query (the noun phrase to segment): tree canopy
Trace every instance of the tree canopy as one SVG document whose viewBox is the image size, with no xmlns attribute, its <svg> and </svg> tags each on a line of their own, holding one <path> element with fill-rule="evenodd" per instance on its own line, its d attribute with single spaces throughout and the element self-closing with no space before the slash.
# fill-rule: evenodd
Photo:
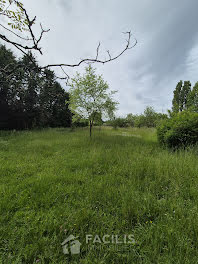
<svg viewBox="0 0 198 264">
<path fill-rule="evenodd" d="M 107 83 L 103 79 L 101 75 L 97 76 L 95 72 L 96 70 L 90 65 L 85 68 L 85 74 L 81 76 L 78 72 L 76 75 L 71 81 L 71 87 L 69 91 L 70 97 L 70 103 L 69 107 L 73 114 L 73 120 L 84 119 L 88 119 L 90 128 L 90 137 L 91 135 L 92 129 L 95 119 L 100 115 L 104 117 L 112 117 L 114 112 L 116 109 L 117 102 L 113 101 L 113 96 L 115 93 L 115 91 L 109 91 L 109 87 Z"/>
<path fill-rule="evenodd" d="M 23 62 L 24 68 L 19 68 L 8 79 L 6 74 L 0 73 L 0 129 L 30 129 L 34 127 L 47 127 L 70 126 L 71 122 L 71 113 L 68 108 L 68 104 L 66 102 L 69 98 L 69 94 L 65 91 L 57 81 L 53 72 L 46 69 L 43 73 L 40 69 L 33 55 L 29 52 L 28 57 L 25 55 L 20 59 L 16 59 L 11 51 L 6 49 L 5 46 L 0 46 L 0 67 L 5 67 L 7 63 L 11 63 L 17 67 L 18 63 Z M 32 60 L 28 60 L 30 56 Z"/>
<path fill-rule="evenodd" d="M 192 90 L 191 87 L 191 82 L 189 81 L 180 81 L 177 85 L 174 91 L 174 94 L 172 102 L 172 112 L 175 113 L 181 112 L 187 110 L 192 110 L 196 112 L 198 112 L 198 83 L 196 83 Z"/>
</svg>

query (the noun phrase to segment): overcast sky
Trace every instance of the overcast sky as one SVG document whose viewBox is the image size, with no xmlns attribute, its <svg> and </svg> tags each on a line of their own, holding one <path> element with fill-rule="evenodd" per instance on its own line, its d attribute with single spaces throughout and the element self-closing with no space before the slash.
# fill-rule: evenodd
<svg viewBox="0 0 198 264">
<path fill-rule="evenodd" d="M 131 30 L 138 41 L 138 45 L 135 48 L 130 50 L 117 60 L 113 62 L 103 65 L 95 64 L 98 73 L 102 73 L 104 78 L 108 83 L 112 90 L 118 90 L 116 98 L 120 103 L 118 113 L 116 114 L 123 116 L 128 113 L 141 113 L 147 105 L 153 106 L 155 110 L 164 112 L 171 107 L 171 103 L 173 91 L 177 83 L 180 79 L 185 80 L 191 80 L 193 85 L 198 79 L 198 37 L 197 22 L 198 0 L 192 0 L 114 0 L 23 0 L 26 8 L 33 15 L 37 15 L 37 22 L 42 22 L 43 26 L 52 30 L 43 38 L 42 44 L 44 55 L 37 57 L 41 64 L 56 63 L 75 63 L 81 58 L 89 56 L 95 56 L 96 48 L 100 40 L 101 44 L 101 57 L 105 56 L 104 52 L 108 49 L 114 54 L 122 50 L 125 45 L 125 37 L 121 32 Z M 78 71 L 83 71 L 83 67 L 67 70 L 71 75 Z"/>
</svg>

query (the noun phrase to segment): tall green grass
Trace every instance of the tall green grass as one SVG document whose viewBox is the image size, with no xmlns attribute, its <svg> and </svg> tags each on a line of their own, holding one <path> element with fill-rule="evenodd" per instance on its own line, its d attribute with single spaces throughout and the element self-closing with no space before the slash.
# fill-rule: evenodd
<svg viewBox="0 0 198 264">
<path fill-rule="evenodd" d="M 95 129 L 92 140 L 89 137 L 88 130 L 84 129 L 73 131 L 66 129 L 51 129 L 40 131 L 12 132 L 0 132 L 0 263 L 87 263 L 142 263 L 163 264 L 170 263 L 187 264 L 198 263 L 198 149 L 181 150 L 176 152 L 161 148 L 157 142 L 155 129 L 120 129 L 116 130 L 104 128 L 100 131 Z M 133 234 L 136 243 L 127 251 L 105 245 L 101 248 L 93 247 L 87 249 L 85 242 L 86 234 L 98 235 L 113 234 L 118 235 Z M 71 234 L 76 235 L 82 244 L 81 255 L 63 255 L 61 243 Z"/>
</svg>

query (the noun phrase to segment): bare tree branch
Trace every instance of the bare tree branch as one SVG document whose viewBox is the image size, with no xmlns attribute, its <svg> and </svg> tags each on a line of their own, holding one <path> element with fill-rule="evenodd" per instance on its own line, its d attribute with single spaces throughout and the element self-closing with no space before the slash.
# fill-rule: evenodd
<svg viewBox="0 0 198 264">
<path fill-rule="evenodd" d="M 111 56 L 109 50 L 107 50 L 108 56 L 109 54 L 109 58 L 111 61 Z"/>
<path fill-rule="evenodd" d="M 22 10 L 25 17 L 26 22 L 28 31 L 31 36 L 31 38 L 26 39 L 20 36 L 16 33 L 6 27 L 1 24 L 1 25 L 5 30 L 9 31 L 16 36 L 21 39 L 28 41 L 32 41 L 32 44 L 27 44 L 26 42 L 26 45 L 20 43 L 12 40 L 10 39 L 6 36 L 2 34 L 0 34 L 0 39 L 1 39 L 6 42 L 13 45 L 22 52 L 27 55 L 26 51 L 29 50 L 33 50 L 37 51 L 41 54 L 42 54 L 41 47 L 39 47 L 40 42 L 44 34 L 45 33 L 49 32 L 49 28 L 48 30 L 44 30 L 41 24 L 40 25 L 41 30 L 38 40 L 36 37 L 34 32 L 33 31 L 32 27 L 34 24 L 36 20 L 36 16 L 31 20 L 26 10 L 22 5 L 21 3 L 16 0 L 14 0 L 13 3 L 14 3 Z M 8 13 L 7 15 L 4 10 L 4 12 L 2 13 L 0 13 L 0 15 L 4 15 L 8 17 L 8 18 L 12 20 L 12 16 L 11 18 Z"/>
<path fill-rule="evenodd" d="M 106 63 L 117 59 L 129 49 L 130 49 L 136 46 L 137 45 L 137 41 L 135 38 L 135 42 L 130 48 L 131 37 L 132 35 L 130 31 L 123 34 L 128 34 L 128 36 L 127 43 L 125 47 L 120 53 L 113 57 L 108 58 L 110 59 L 99 60 L 97 55 L 96 58 L 88 58 L 80 60 L 78 63 L 74 64 L 63 64 L 65 63 L 59 64 L 50 64 L 43 67 L 42 68 L 59 67 L 77 67 L 81 65 L 83 63 L 89 62 L 91 63 L 95 63 L 95 62 L 104 64 Z M 97 50 L 98 52 L 98 47 Z"/>
<path fill-rule="evenodd" d="M 96 57 L 96 61 L 98 59 L 100 46 L 100 41 L 98 45 L 96 52 L 97 50 Z"/>
<path fill-rule="evenodd" d="M 2 27 L 13 34 L 18 38 L 26 41 L 29 43 L 23 44 L 19 42 L 12 40 L 5 35 L 0 33 L 0 39 L 12 45 L 23 53 L 24 55 L 29 56 L 30 60 L 32 60 L 28 53 L 30 51 L 38 51 L 42 56 L 42 51 L 39 45 L 45 33 L 49 32 L 49 29 L 45 31 L 40 23 L 40 29 L 41 29 L 39 37 L 37 39 L 32 27 L 35 23 L 36 19 L 36 15 L 32 20 L 30 18 L 27 11 L 21 3 L 17 0 L 12 0 L 12 4 L 13 3 L 22 10 L 23 15 L 24 13 L 25 25 L 27 26 L 27 30 L 32 38 L 24 38 L 19 35 L 1 24 L 0 25 Z M 127 35 L 126 44 L 120 53 L 114 56 L 112 56 L 109 50 L 107 50 L 108 58 L 100 59 L 99 58 L 101 43 L 98 44 L 96 51 L 96 56 L 92 58 L 88 58 L 82 59 L 78 62 L 74 64 L 61 63 L 53 64 L 49 64 L 38 68 L 43 71 L 46 69 L 60 68 L 65 76 L 66 77 L 56 77 L 59 79 L 64 79 L 67 81 L 69 80 L 69 76 L 64 69 L 67 67 L 77 67 L 84 63 L 99 63 L 104 64 L 113 61 L 117 59 L 121 56 L 128 50 L 136 46 L 138 41 L 134 38 L 135 41 L 131 47 L 131 40 L 132 36 L 131 31 L 123 32 L 123 34 Z M 0 72 L 8 74 L 9 78 L 12 74 L 18 68 L 24 65 L 20 64 L 10 70 L 10 65 L 7 65 L 4 69 L 0 69 Z M 0 13 L 0 15 L 6 15 L 10 20 L 9 13 Z M 6 10 L 10 7 L 8 6 Z"/>
<path fill-rule="evenodd" d="M 128 50 L 131 49 L 137 45 L 137 40 L 135 39 L 134 45 L 130 46 L 131 42 L 131 39 L 132 35 L 130 31 L 128 32 L 123 32 L 123 34 L 127 34 L 128 36 L 127 43 L 126 45 L 121 52 L 116 55 L 117 56 L 112 57 L 109 50 L 107 52 L 109 57 L 108 59 L 100 60 L 98 59 L 100 46 L 101 46 L 100 41 L 99 43 L 96 50 L 96 57 L 94 58 L 89 58 L 80 60 L 78 63 L 74 64 L 51 64 L 41 67 L 41 69 L 54 68 L 60 67 L 64 73 L 66 77 L 61 78 L 59 78 L 63 80 L 64 78 L 68 84 L 69 76 L 63 69 L 63 68 L 68 67 L 77 67 L 84 63 L 99 63 L 104 64 L 113 61 L 117 59 L 122 55 Z"/>
</svg>

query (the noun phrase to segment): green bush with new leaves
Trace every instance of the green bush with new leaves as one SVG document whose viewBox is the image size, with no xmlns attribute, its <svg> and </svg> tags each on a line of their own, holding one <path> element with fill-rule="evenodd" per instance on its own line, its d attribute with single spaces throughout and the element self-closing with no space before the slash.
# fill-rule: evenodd
<svg viewBox="0 0 198 264">
<path fill-rule="evenodd" d="M 163 120 L 157 128 L 157 131 L 158 139 L 160 143 L 172 148 L 184 147 L 198 143 L 198 113 L 188 111 L 184 111 L 173 115 L 172 117 L 166 120 Z"/>
</svg>

